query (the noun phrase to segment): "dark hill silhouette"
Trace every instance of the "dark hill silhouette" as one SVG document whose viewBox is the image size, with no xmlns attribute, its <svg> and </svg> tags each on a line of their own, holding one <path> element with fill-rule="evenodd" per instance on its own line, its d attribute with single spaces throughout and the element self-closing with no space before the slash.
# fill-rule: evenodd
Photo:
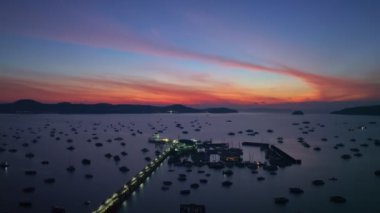
<svg viewBox="0 0 380 213">
<path fill-rule="evenodd" d="M 380 116 L 380 105 L 376 105 L 372 106 L 361 106 L 357 107 L 347 108 L 337 111 L 332 112 L 332 114 L 336 114 L 353 115 L 365 115 Z"/>
<path fill-rule="evenodd" d="M 4 104 L 0 104 L 0 113 L 48 113 L 71 114 L 106 114 L 110 113 L 114 114 L 119 113 L 128 113 L 132 114 L 147 113 L 167 113 L 171 112 L 176 113 L 207 113 L 205 112 L 214 113 L 236 113 L 237 111 L 233 109 L 225 108 L 211 108 L 199 109 L 193 108 L 178 104 L 165 106 L 140 105 L 126 104 L 120 104 L 116 105 L 104 103 L 94 104 L 74 104 L 66 102 L 59 103 L 55 104 L 47 104 L 38 102 L 34 100 L 20 100 L 13 103 Z"/>
</svg>

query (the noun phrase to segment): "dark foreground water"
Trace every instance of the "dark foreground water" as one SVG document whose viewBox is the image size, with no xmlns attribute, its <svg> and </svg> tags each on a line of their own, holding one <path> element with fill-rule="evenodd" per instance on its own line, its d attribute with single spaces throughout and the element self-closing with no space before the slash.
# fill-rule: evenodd
<svg viewBox="0 0 380 213">
<path fill-rule="evenodd" d="M 155 151 L 162 149 L 146 141 L 156 130 L 165 130 L 162 136 L 173 138 L 193 138 L 202 140 L 211 139 L 215 142 L 224 142 L 233 147 L 240 147 L 240 142 L 245 141 L 264 142 L 274 144 L 295 158 L 302 160 L 302 164 L 280 169 L 275 176 L 261 169 L 256 175 L 246 168 L 232 168 L 234 174 L 230 177 L 223 176 L 222 171 L 210 170 L 206 167 L 193 169 L 188 173 L 185 168 L 169 167 L 166 162 L 161 166 L 131 199 L 126 202 L 120 212 L 161 212 L 170 213 L 179 212 L 179 205 L 183 203 L 205 204 L 207 213 L 229 212 L 380 212 L 380 177 L 374 176 L 374 171 L 380 170 L 380 146 L 375 145 L 376 140 L 380 138 L 380 118 L 360 116 L 318 115 L 295 116 L 284 114 L 250 114 L 240 113 L 223 115 L 201 114 L 110 115 L 0 115 L 0 162 L 8 161 L 9 169 L 0 169 L 0 212 L 50 212 L 53 205 L 63 207 L 69 212 L 90 212 L 98 207 L 100 203 L 123 185 L 147 163 L 146 156 L 154 159 Z M 264 154 L 252 148 L 244 148 L 244 160 L 264 160 Z M 186 196 L 180 195 L 179 190 L 190 189 L 190 184 L 199 182 L 202 177 L 208 179 L 208 184 L 200 184 L 199 189 L 191 189 L 191 193 Z M 348 201 L 344 204 L 335 204 L 328 201 L 333 194 L 343 196 Z M 289 198 L 289 203 L 284 206 L 275 205 L 272 198 L 282 196 Z M 289 193 L 289 187 L 301 187 L 305 192 L 301 195 L 293 195 Z M 173 184 L 168 191 L 161 191 L 162 181 L 171 180 Z M 103 156 L 108 153 L 119 156 L 121 160 L 116 162 Z M 32 208 L 19 208 L 20 201 L 32 202 Z M 311 185 L 314 179 L 322 179 L 326 183 L 322 186 Z M 221 187 L 223 180 L 230 180 L 234 184 L 229 188 Z M 182 173 L 187 174 L 187 181 L 179 182 L 176 177 Z M 307 148 L 296 140 L 302 136 L 311 147 Z M 255 136 L 246 135 L 246 129 L 252 129 L 260 133 Z M 33 176 L 25 175 L 25 170 L 33 170 L 38 173 Z M 131 170 L 125 174 L 118 170 L 123 165 Z M 91 165 L 82 165 L 82 159 L 91 159 Z M 65 169 L 71 165 L 77 169 L 71 174 Z M 342 154 L 349 154 L 353 157 L 349 160 L 341 159 Z M 45 183 L 46 178 L 55 178 L 55 183 Z M 34 192 L 23 192 L 26 187 L 34 187 Z M 199 174 L 197 170 L 204 170 L 211 175 Z M 283 137 L 283 143 L 277 143 L 277 137 Z M 257 181 L 258 176 L 266 177 L 264 181 Z M 142 153 L 141 148 L 149 148 L 147 153 Z M 176 123 L 181 123 L 184 129 L 177 128 Z M 337 149 L 333 148 L 340 143 L 345 145 Z M 93 179 L 86 178 L 85 174 L 91 174 Z M 236 136 L 229 136 L 228 132 L 234 132 Z M 48 165 L 43 165 L 41 161 L 49 161 Z M 355 153 L 362 153 L 361 157 L 354 156 Z M 267 129 L 272 129 L 274 133 L 268 133 Z M 314 147 L 319 147 L 321 151 L 315 151 Z M 330 181 L 333 176 L 338 181 Z M 90 205 L 85 205 L 85 201 L 90 201 Z M 200 132 L 194 131 L 201 126 Z M 185 129 L 189 134 L 183 134 Z"/>
</svg>

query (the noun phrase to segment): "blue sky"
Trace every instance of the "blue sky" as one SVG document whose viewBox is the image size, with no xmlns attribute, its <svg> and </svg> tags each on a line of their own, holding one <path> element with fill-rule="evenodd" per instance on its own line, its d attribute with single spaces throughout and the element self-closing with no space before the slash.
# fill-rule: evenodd
<svg viewBox="0 0 380 213">
<path fill-rule="evenodd" d="M 0 2 L 0 78 L 4 94 L 0 96 L 0 102 L 12 101 L 22 98 L 32 98 L 48 102 L 60 101 L 85 102 L 140 103 L 167 104 L 174 102 L 179 103 L 203 105 L 222 105 L 231 104 L 249 106 L 258 103 L 272 104 L 308 102 L 367 101 L 379 101 L 380 69 L 380 1 L 331 0 L 327 1 L 223 1 L 194 0 L 188 1 L 6 1 Z"/>
</svg>

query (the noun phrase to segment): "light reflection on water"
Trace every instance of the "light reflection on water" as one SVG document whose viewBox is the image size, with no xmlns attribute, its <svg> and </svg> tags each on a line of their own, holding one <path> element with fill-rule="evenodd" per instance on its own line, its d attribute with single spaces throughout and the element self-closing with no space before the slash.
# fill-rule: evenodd
<svg viewBox="0 0 380 213">
<path fill-rule="evenodd" d="M 0 115 L 0 134 L 7 134 L 8 138 L 2 138 L 0 146 L 7 149 L 18 148 L 16 153 L 4 152 L 0 154 L 0 161 L 7 161 L 11 164 L 8 170 L 0 172 L 0 211 L 23 212 L 18 206 L 18 202 L 25 200 L 33 202 L 32 212 L 49 212 L 51 207 L 56 205 L 64 207 L 70 212 L 88 212 L 119 188 L 146 165 L 144 158 L 148 156 L 154 159 L 155 146 L 146 142 L 154 131 L 147 125 L 150 123 L 159 128 L 161 124 L 168 127 L 161 137 L 176 138 L 180 137 L 207 140 L 211 138 L 216 142 L 224 142 L 235 148 L 243 141 L 264 142 L 274 144 L 295 158 L 302 160 L 302 164 L 279 170 L 275 176 L 259 170 L 259 174 L 253 174 L 247 169 L 233 168 L 234 174 L 230 177 L 223 176 L 221 171 L 211 171 L 206 168 L 193 168 L 190 174 L 185 169 L 173 167 L 174 172 L 168 172 L 169 167 L 165 162 L 125 205 L 121 212 L 179 212 L 180 203 L 197 203 L 206 205 L 207 212 L 359 212 L 373 212 L 380 211 L 378 201 L 380 194 L 380 179 L 372 173 L 380 168 L 380 148 L 367 138 L 380 139 L 380 119 L 375 117 L 324 115 L 293 116 L 284 114 L 249 114 L 241 113 L 221 115 L 199 114 L 165 115 L 161 114 L 149 115 Z M 201 178 L 205 178 L 204 174 L 198 174 L 197 170 L 204 170 L 211 175 L 207 184 L 202 184 L 187 196 L 180 196 L 179 191 L 183 189 L 190 189 L 190 184 L 197 182 Z M 249 148 L 244 148 L 244 160 L 263 160 L 264 156 L 262 152 Z M 359 148 L 363 156 L 359 158 L 355 157 L 348 161 L 341 160 L 340 156 L 344 154 L 353 154 L 349 148 Z M 329 197 L 336 194 L 344 196 L 348 201 L 345 205 L 330 204 Z M 128 154 L 118 163 L 104 157 L 105 153 L 119 154 L 125 150 Z M 228 137 L 227 133 L 253 129 L 260 133 L 254 137 L 243 134 Z M 273 204 L 273 197 L 286 196 L 291 200 L 286 206 L 277 206 Z M 288 187 L 299 186 L 306 192 L 298 197 L 288 194 Z M 134 129 L 143 131 L 142 135 L 131 136 L 127 127 L 131 121 L 135 124 Z M 58 132 L 63 132 L 59 141 L 49 137 L 50 128 L 56 128 Z M 173 184 L 168 191 L 160 191 L 163 180 L 172 180 Z M 201 132 L 196 132 L 189 122 L 197 119 L 202 125 Z M 124 137 L 125 148 L 118 142 L 107 143 L 107 139 L 119 137 Z M 322 179 L 326 182 L 325 186 L 315 187 L 310 182 L 315 179 Z M 316 130 L 304 136 L 298 128 L 307 126 Z M 33 185 L 37 191 L 32 194 L 24 194 L 21 189 Z M 190 134 L 183 135 L 181 130 L 175 127 L 174 121 L 180 122 Z M 297 137 L 303 137 L 312 147 L 308 149 L 297 142 Z M 34 177 L 25 176 L 23 172 L 28 169 L 34 169 L 39 173 Z M 234 182 L 231 188 L 223 188 L 220 183 L 225 180 Z M 186 182 L 178 182 L 176 178 L 182 172 L 188 177 Z M 57 180 L 55 184 L 44 184 L 43 180 L 52 176 Z M 66 173 L 67 165 L 74 165 L 77 169 L 74 174 Z M 117 169 L 125 164 L 130 170 L 127 174 L 123 174 Z M 84 157 L 92 160 L 91 166 L 85 166 L 80 163 Z M 309 125 L 292 126 L 293 122 L 311 121 Z M 70 125 L 76 126 L 79 134 L 75 135 L 70 132 Z M 99 139 L 90 143 L 85 141 L 93 137 L 92 133 L 96 133 Z M 87 180 L 83 176 L 88 173 L 94 174 L 93 180 Z M 333 148 L 338 143 L 344 143 L 345 147 L 337 150 Z M 31 152 L 36 155 L 33 159 L 26 158 L 25 154 Z M 37 144 L 30 143 L 38 135 L 42 135 Z M 15 139 L 10 136 L 19 131 L 20 139 Z M 150 150 L 146 155 L 140 151 L 145 146 Z M 111 131 L 110 125 L 120 128 L 119 132 Z M 47 160 L 51 163 L 47 166 L 41 165 L 41 160 Z M 255 179 L 259 176 L 266 177 L 265 181 L 259 182 Z M 87 200 L 93 201 L 89 207 L 82 204 Z M 283 137 L 284 143 L 277 143 L 277 137 Z M 27 130 L 30 126 L 37 134 L 32 134 Z M 65 150 L 70 145 L 75 147 L 74 151 Z M 104 143 L 102 147 L 95 147 L 96 142 Z M 74 139 L 72 144 L 66 143 L 67 138 Z M 339 178 L 336 182 L 328 181 L 332 177 Z M 317 146 L 321 148 L 319 152 L 312 149 Z M 268 133 L 267 129 L 273 129 L 275 133 Z M 29 143 L 29 147 L 23 147 L 22 143 Z M 363 143 L 367 143 L 370 147 L 361 147 Z M 45 129 L 46 122 L 52 125 Z M 378 124 L 367 124 L 375 120 Z M 93 123 L 101 123 L 94 127 Z M 318 123 L 325 124 L 321 128 Z M 328 139 L 325 143 L 322 138 Z M 364 124 L 367 128 L 362 130 Z"/>
</svg>

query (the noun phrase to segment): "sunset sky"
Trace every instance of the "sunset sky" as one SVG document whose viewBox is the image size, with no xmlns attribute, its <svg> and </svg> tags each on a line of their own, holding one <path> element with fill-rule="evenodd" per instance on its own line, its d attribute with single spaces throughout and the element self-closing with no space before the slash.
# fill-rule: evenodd
<svg viewBox="0 0 380 213">
<path fill-rule="evenodd" d="M 227 106 L 231 105 L 242 106 L 308 102 L 341 102 L 380 101 L 380 1 L 338 0 L 317 1 L 299 0 L 280 1 L 276 0 L 246 1 L 218 0 L 140 1 L 65 1 L 61 0 L 31 1 L 1 0 L 0 8 L 0 102 L 9 102 L 26 98 L 46 102 L 58 102 L 93 103 L 104 102 L 115 103 L 208 105 Z"/>
</svg>

